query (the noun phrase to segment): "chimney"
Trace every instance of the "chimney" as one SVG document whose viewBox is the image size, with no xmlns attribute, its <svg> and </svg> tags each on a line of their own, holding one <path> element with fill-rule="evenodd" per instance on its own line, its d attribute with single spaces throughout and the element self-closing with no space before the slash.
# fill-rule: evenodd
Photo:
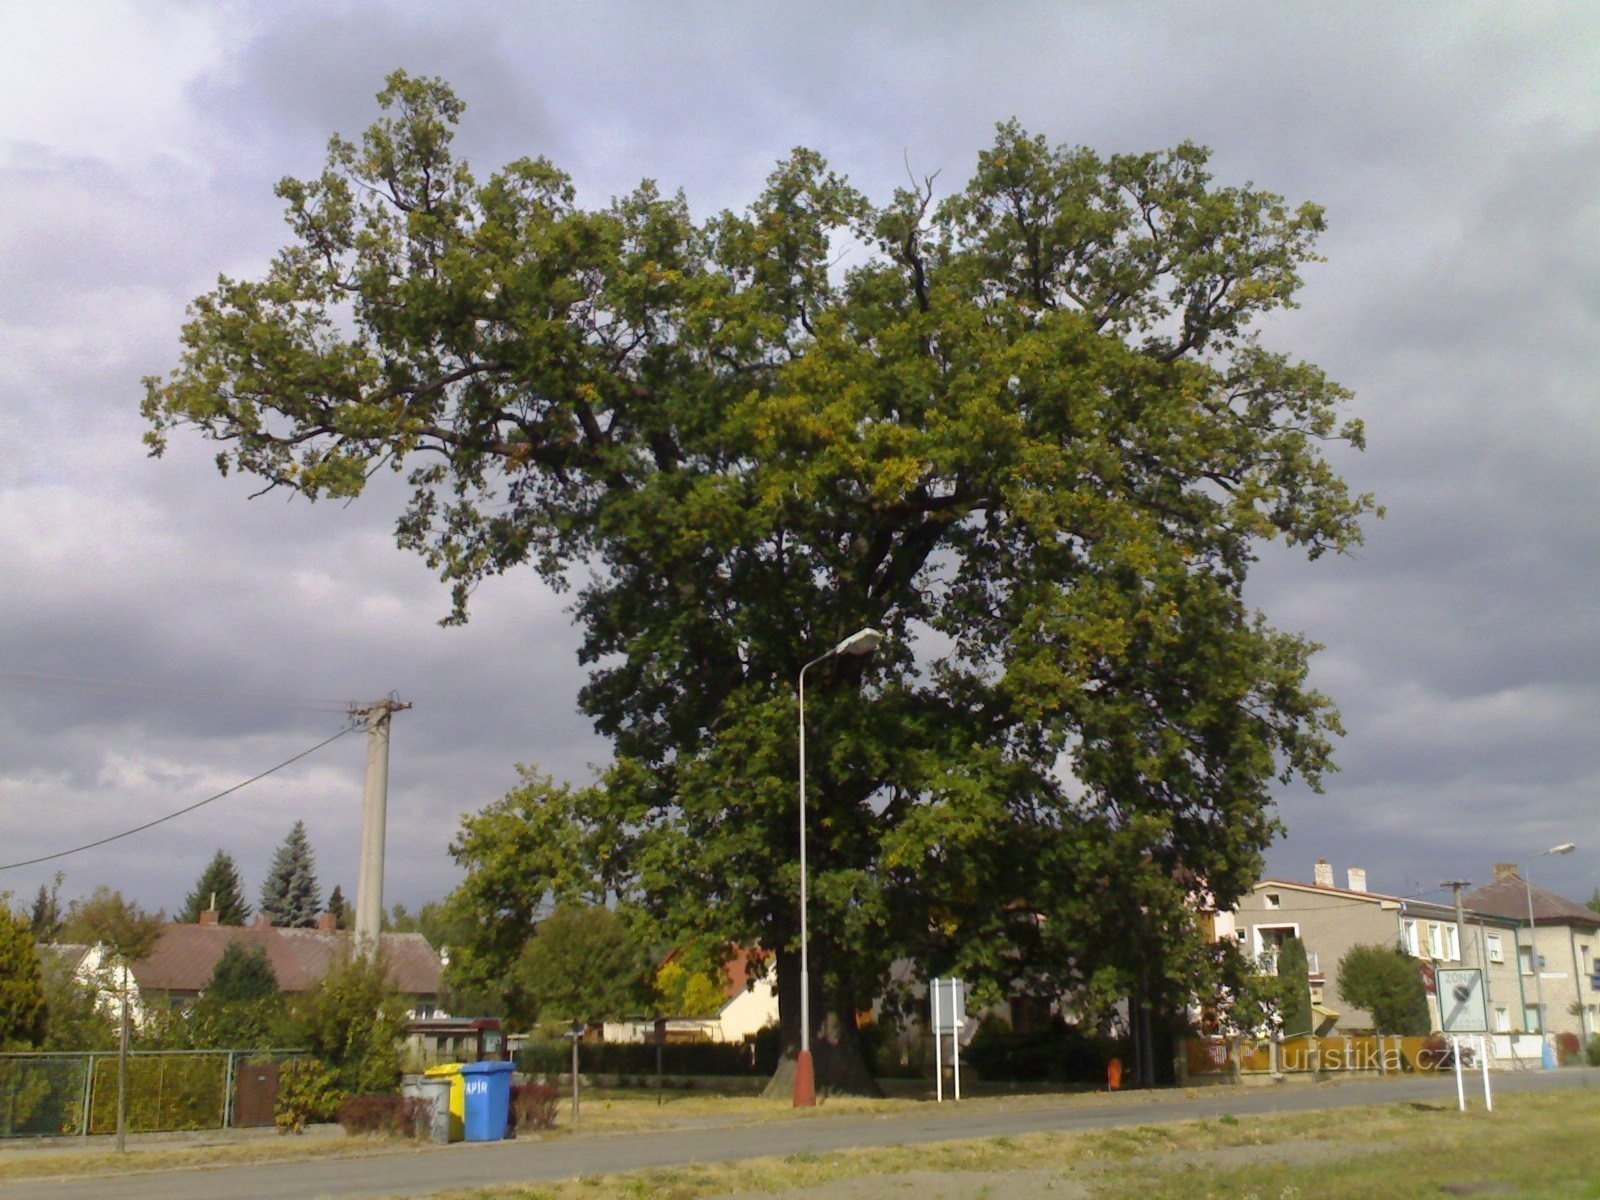
<svg viewBox="0 0 1600 1200">
<path fill-rule="evenodd" d="M 330 912 L 321 912 L 317 918 L 317 929 L 321 932 L 330 933 L 337 931 L 337 914 Z"/>
<path fill-rule="evenodd" d="M 1365 869 L 1351 866 L 1348 870 L 1348 891 L 1365 893 L 1367 890 L 1367 881 Z"/>
<path fill-rule="evenodd" d="M 1500 862 L 1493 865 L 1496 882 L 1506 879 L 1520 879 L 1517 863 L 1512 862 Z"/>
<path fill-rule="evenodd" d="M 1319 887 L 1325 887 L 1330 888 L 1334 887 L 1334 874 L 1331 866 L 1325 858 L 1319 858 L 1314 868 L 1314 884 Z"/>
<path fill-rule="evenodd" d="M 198 919 L 198 924 L 204 926 L 214 926 L 219 924 L 219 912 L 214 909 L 207 909 L 200 913 Z"/>
</svg>

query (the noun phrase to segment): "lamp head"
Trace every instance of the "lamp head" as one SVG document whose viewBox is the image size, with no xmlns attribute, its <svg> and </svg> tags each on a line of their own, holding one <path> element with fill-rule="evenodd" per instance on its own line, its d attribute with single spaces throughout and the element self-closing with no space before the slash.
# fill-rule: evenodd
<svg viewBox="0 0 1600 1200">
<path fill-rule="evenodd" d="M 879 631 L 870 627 L 866 627 L 847 637 L 834 648 L 833 653 L 837 655 L 849 655 L 858 656 L 870 653 L 884 641 L 884 635 Z"/>
<path fill-rule="evenodd" d="M 1544 852 L 1547 854 L 1568 854 L 1575 850 L 1575 843 L 1570 842 L 1566 842 L 1557 845 Z"/>
</svg>

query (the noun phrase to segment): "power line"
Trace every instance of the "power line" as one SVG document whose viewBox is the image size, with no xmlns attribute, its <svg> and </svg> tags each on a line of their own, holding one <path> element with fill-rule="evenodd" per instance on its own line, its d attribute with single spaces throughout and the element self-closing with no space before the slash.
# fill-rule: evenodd
<svg viewBox="0 0 1600 1200">
<path fill-rule="evenodd" d="M 291 697 L 171 684 L 109 680 L 89 677 L 0 669 L 0 678 L 47 687 L 89 690 L 149 698 L 217 697 L 246 703 L 270 705 L 312 711 L 341 712 L 347 710 L 348 704 L 324 698 Z"/>
<path fill-rule="evenodd" d="M 223 791 L 156 819 L 119 833 L 66 850 L 15 863 L 0 865 L 0 871 L 20 868 L 50 861 L 99 847 L 146 830 L 186 814 L 240 790 L 308 756 L 353 731 L 354 726 L 347 726 L 323 741 Z"/>
</svg>

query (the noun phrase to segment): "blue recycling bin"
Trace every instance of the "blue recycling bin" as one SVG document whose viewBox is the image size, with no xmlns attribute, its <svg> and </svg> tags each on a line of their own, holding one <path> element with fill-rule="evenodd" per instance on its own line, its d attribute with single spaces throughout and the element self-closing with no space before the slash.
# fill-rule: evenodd
<svg viewBox="0 0 1600 1200">
<path fill-rule="evenodd" d="M 463 1065 L 460 1069 L 463 1084 L 465 1112 L 464 1116 L 465 1138 L 468 1142 L 502 1140 L 506 1136 L 509 1123 L 513 1063 L 501 1061 L 487 1061 Z"/>
</svg>

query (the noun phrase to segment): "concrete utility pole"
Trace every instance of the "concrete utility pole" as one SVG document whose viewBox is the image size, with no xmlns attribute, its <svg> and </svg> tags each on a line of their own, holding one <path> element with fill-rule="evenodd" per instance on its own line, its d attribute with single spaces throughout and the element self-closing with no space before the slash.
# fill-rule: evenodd
<svg viewBox="0 0 1600 1200">
<path fill-rule="evenodd" d="M 1448 880 L 1440 885 L 1452 889 L 1458 934 L 1458 954 L 1463 965 L 1466 965 L 1467 932 L 1464 915 L 1464 908 L 1462 900 L 1462 889 L 1472 886 L 1470 880 Z M 1487 969 L 1480 957 L 1478 967 Z"/>
<path fill-rule="evenodd" d="M 392 714 L 412 708 L 412 703 L 386 699 L 352 710 L 352 716 L 364 718 L 368 735 L 355 930 L 356 953 L 362 956 L 378 948 L 382 913 L 390 729 Z"/>
</svg>

